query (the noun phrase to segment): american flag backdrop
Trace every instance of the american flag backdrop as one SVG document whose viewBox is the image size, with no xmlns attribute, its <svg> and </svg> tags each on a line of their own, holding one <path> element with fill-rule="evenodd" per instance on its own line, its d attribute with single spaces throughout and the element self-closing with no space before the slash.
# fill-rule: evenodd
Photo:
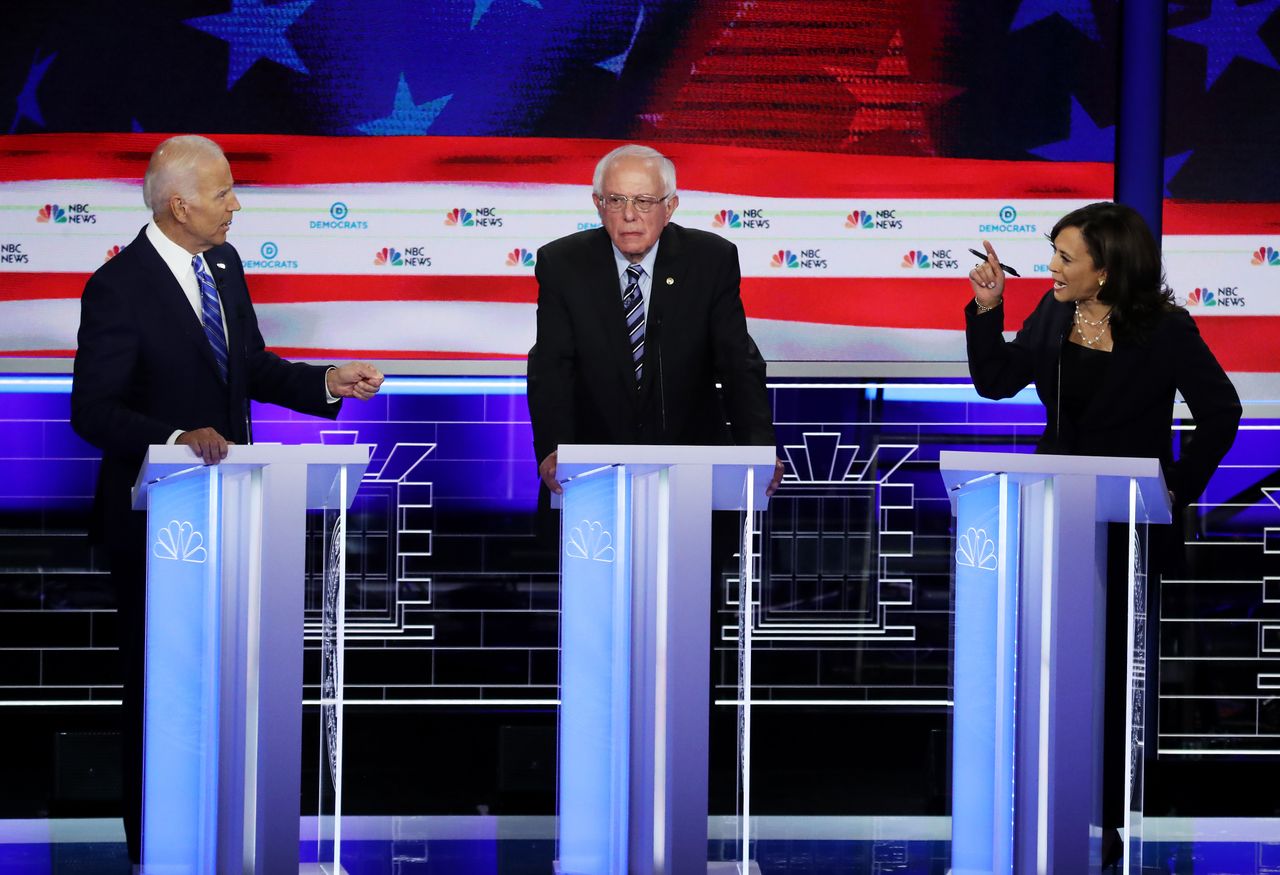
<svg viewBox="0 0 1280 875">
<path fill-rule="evenodd" d="M 738 243 L 752 332 L 771 360 L 962 361 L 968 248 L 987 238 L 1026 277 L 1009 288 L 1011 327 L 1047 287 L 1047 231 L 1062 212 L 1112 195 L 1119 7 L 1111 0 L 893 3 L 767 0 L 456 0 L 445 2 L 299 0 L 89 4 L 32 1 L 6 8 L 6 51 L 0 54 L 0 193 L 0 354 L 23 357 L 72 355 L 80 289 L 89 273 L 133 238 L 146 219 L 139 181 L 150 148 L 169 132 L 207 132 L 228 149 L 244 206 L 230 237 L 242 255 L 269 344 L 294 356 L 360 355 L 384 359 L 521 357 L 532 341 L 536 250 L 550 239 L 596 224 L 588 185 L 595 158 L 621 141 L 650 142 L 677 160 L 681 203 L 674 220 L 723 234 Z M 1165 248 L 1169 280 L 1228 370 L 1280 371 L 1271 340 L 1280 321 L 1280 176 L 1272 168 L 1280 141 L 1280 0 L 1175 3 L 1169 12 Z"/>
</svg>

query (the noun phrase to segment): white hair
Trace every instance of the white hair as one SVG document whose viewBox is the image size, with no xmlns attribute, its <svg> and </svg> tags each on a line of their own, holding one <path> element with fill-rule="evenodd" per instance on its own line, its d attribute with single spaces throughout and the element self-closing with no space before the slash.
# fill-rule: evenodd
<svg viewBox="0 0 1280 875">
<path fill-rule="evenodd" d="M 628 144 L 616 148 L 601 158 L 595 169 L 593 180 L 593 194 L 603 195 L 604 178 L 612 164 L 623 158 L 633 158 L 656 163 L 659 176 L 664 189 L 663 196 L 668 198 L 676 192 L 676 173 L 674 164 L 671 160 L 653 148 L 636 144 Z"/>
<path fill-rule="evenodd" d="M 159 216 L 166 210 L 171 197 L 175 195 L 191 198 L 195 196 L 194 183 L 194 170 L 203 161 L 212 158 L 225 158 L 224 152 L 216 142 L 203 136 L 193 135 L 178 135 L 165 140 L 153 152 L 143 181 L 143 200 L 154 216 Z"/>
</svg>

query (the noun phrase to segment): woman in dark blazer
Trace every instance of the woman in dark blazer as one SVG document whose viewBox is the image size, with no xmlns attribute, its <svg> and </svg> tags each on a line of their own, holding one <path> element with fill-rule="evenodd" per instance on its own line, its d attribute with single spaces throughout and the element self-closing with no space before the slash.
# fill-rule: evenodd
<svg viewBox="0 0 1280 875">
<path fill-rule="evenodd" d="M 1068 454 L 1159 458 L 1174 507 L 1174 517 L 1198 498 L 1234 439 L 1242 412 L 1238 395 L 1184 308 L 1177 306 L 1164 278 L 1158 246 L 1141 215 L 1128 206 L 1106 202 L 1084 206 L 1059 219 L 1049 236 L 1054 250 L 1048 267 L 1054 282 L 1012 341 L 1004 340 L 1004 273 L 991 243 L 983 241 L 988 256 L 968 274 L 973 297 L 965 308 L 968 362 L 977 393 L 988 398 L 1009 398 L 1033 382 L 1046 411 L 1046 428 L 1037 445 L 1037 452 Z M 1125 587 L 1108 587 L 1104 768 L 1104 866 L 1119 861 L 1122 850 L 1115 827 L 1122 822 L 1124 804 L 1123 733 L 1126 658 Z M 1172 423 L 1175 391 L 1187 402 L 1197 427 L 1175 462 L 1173 456 Z M 1168 567 L 1179 543 L 1166 532 L 1152 538 L 1148 578 L 1155 581 L 1159 567 Z M 1156 640 L 1153 605 L 1148 601 L 1148 642 Z M 1148 678 L 1148 702 L 1155 701 L 1156 678 Z M 1149 656 L 1147 666 L 1154 671 L 1157 662 Z"/>
</svg>

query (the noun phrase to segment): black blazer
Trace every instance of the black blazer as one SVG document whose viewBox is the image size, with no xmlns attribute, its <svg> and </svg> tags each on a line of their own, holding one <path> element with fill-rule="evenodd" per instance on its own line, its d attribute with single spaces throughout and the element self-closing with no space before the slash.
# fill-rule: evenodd
<svg viewBox="0 0 1280 875">
<path fill-rule="evenodd" d="M 1237 392 L 1201 337 L 1193 319 L 1183 308 L 1163 314 L 1142 340 L 1115 336 L 1108 373 L 1079 422 L 1059 419 L 1059 360 L 1073 322 L 1074 304 L 1057 302 L 1048 291 L 1011 343 L 1002 337 L 1004 307 L 978 316 L 973 300 L 966 307 L 966 330 L 970 375 L 979 394 L 989 398 L 1009 398 L 1033 381 L 1047 414 L 1046 427 L 1036 451 L 1048 453 L 1158 458 L 1179 506 L 1197 500 L 1234 439 L 1242 411 Z M 1190 407 L 1197 428 L 1176 464 L 1172 456 L 1172 420 L 1175 389 Z"/>
<path fill-rule="evenodd" d="M 661 236 L 646 308 L 646 340 L 642 383 L 635 385 L 616 261 L 608 234 L 603 228 L 579 232 L 540 248 L 535 271 L 538 280 L 537 341 L 528 361 L 528 399 L 538 462 L 564 443 L 637 444 L 710 444 L 775 445 L 772 414 L 765 385 L 765 362 L 749 335 L 739 289 L 740 271 L 736 246 L 713 234 L 668 224 Z"/>
<path fill-rule="evenodd" d="M 326 403 L 324 367 L 285 361 L 264 348 L 238 253 L 226 243 L 203 254 L 219 290 L 228 333 L 228 381 L 223 383 L 201 322 L 177 281 L 142 230 L 131 244 L 93 273 L 83 292 L 71 401 L 71 424 L 79 436 L 104 451 L 94 508 L 103 523 L 129 508 L 129 493 L 148 445 L 165 443 L 174 431 L 211 427 L 234 443 L 250 441 L 249 399 L 276 403 L 303 412 L 334 419 L 341 405 Z"/>
</svg>

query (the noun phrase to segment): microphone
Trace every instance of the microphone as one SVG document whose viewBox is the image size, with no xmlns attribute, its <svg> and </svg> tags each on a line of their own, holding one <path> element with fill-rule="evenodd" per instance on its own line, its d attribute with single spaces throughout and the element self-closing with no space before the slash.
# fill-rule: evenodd
<svg viewBox="0 0 1280 875">
<path fill-rule="evenodd" d="M 665 394 L 661 334 L 661 315 L 655 318 L 652 332 L 657 352 L 658 380 L 658 390 L 662 430 L 665 439 L 667 431 L 667 420 L 665 406 Z"/>
</svg>

